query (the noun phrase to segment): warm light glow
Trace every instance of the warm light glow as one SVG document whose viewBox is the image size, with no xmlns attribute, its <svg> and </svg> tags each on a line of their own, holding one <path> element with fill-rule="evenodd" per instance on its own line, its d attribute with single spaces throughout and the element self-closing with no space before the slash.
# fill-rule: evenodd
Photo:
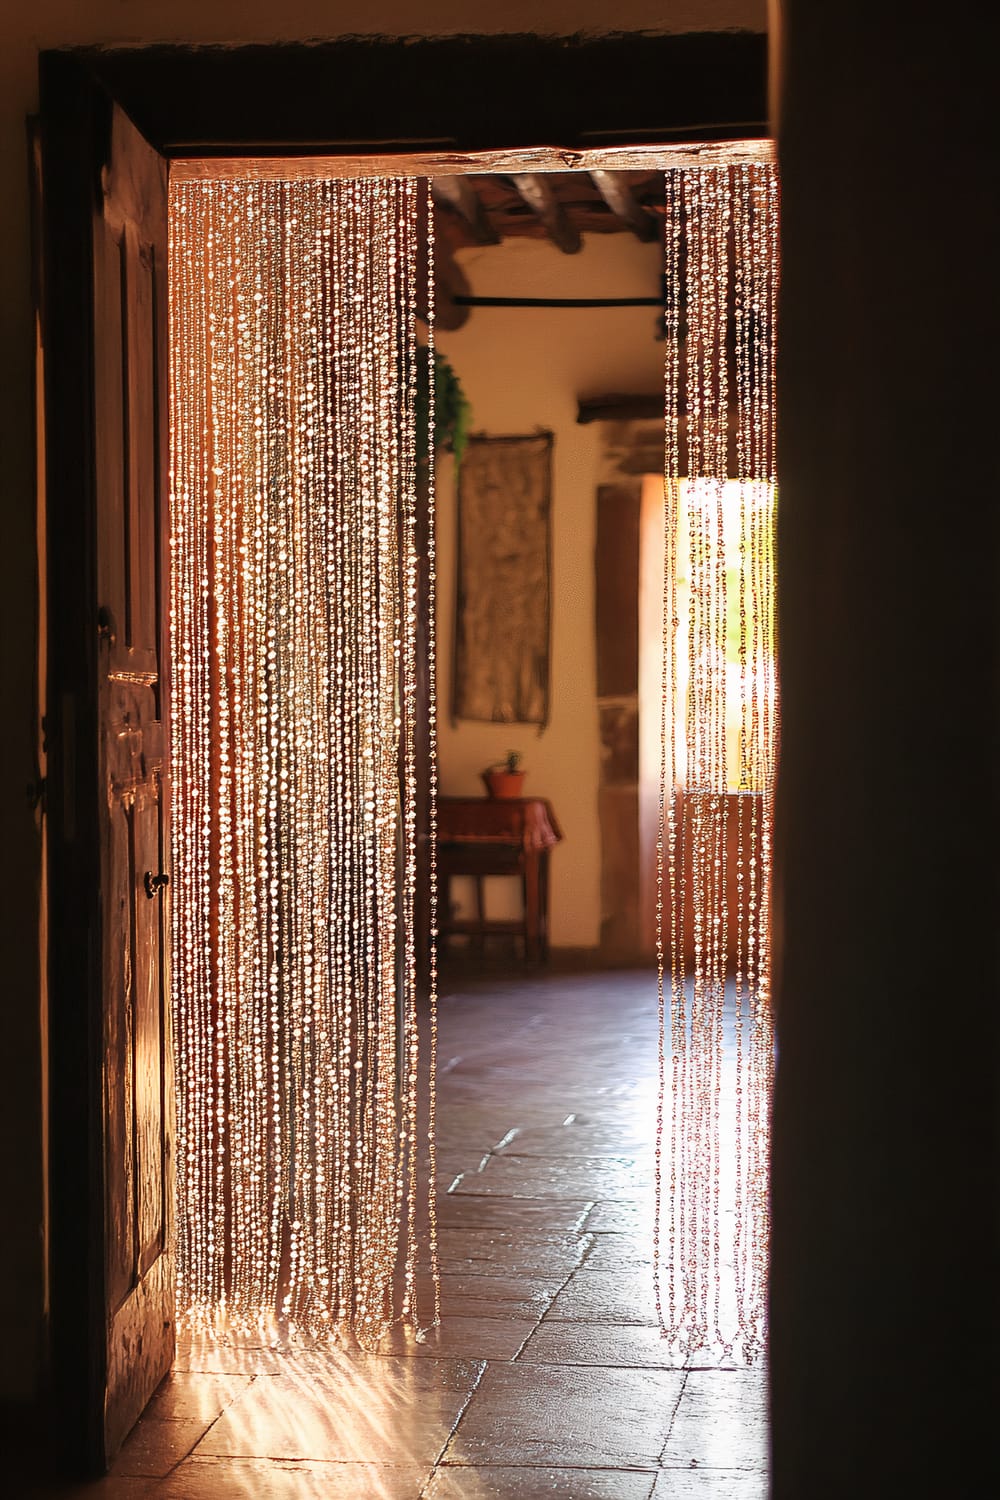
<svg viewBox="0 0 1000 1500">
<path fill-rule="evenodd" d="M 747 165 L 666 173 L 666 439 L 663 590 L 662 720 L 660 730 L 660 833 L 657 849 L 657 944 L 661 1007 L 660 1100 L 657 1131 L 656 1294 L 663 1334 L 683 1357 L 756 1360 L 764 1347 L 768 1234 L 768 1145 L 774 1047 L 769 1002 L 772 814 L 778 708 L 774 672 L 773 512 L 778 183 L 774 165 Z M 727 873 L 727 848 L 735 844 L 734 872 Z M 726 982 L 735 950 L 735 977 Z"/>
<path fill-rule="evenodd" d="M 725 754 L 715 769 L 725 775 L 725 789 L 732 793 L 753 791 L 754 770 L 747 753 L 753 740 L 744 731 L 745 702 L 752 687 L 773 720 L 776 709 L 776 682 L 773 655 L 773 595 L 767 592 L 759 601 L 767 617 L 759 622 L 757 630 L 745 637 L 745 597 L 741 608 L 740 586 L 745 556 L 753 555 L 761 537 L 771 541 L 775 492 L 770 484 L 748 485 L 731 478 L 721 486 L 721 499 L 715 482 L 681 480 L 678 489 L 675 594 L 678 639 L 689 640 L 694 600 L 689 572 L 692 517 L 703 527 L 707 515 L 713 526 L 721 503 L 727 616 L 722 660 L 714 664 L 714 680 L 725 683 Z M 663 585 L 664 486 L 661 476 L 649 475 L 643 479 L 643 538 L 651 541 L 647 585 L 651 615 L 655 604 L 656 638 L 643 641 L 642 657 L 648 658 L 648 674 L 655 679 L 657 698 L 662 674 L 661 616 Z M 680 788 L 687 784 L 688 715 L 691 666 L 687 652 L 677 653 L 672 697 L 677 710 L 673 723 L 673 761 Z M 656 780 L 659 772 L 659 735 L 657 731 L 655 748 Z"/>
<path fill-rule="evenodd" d="M 414 179 L 258 180 L 173 181 L 170 200 L 173 730 L 174 999 L 177 1046 L 180 1306 L 192 1323 L 315 1337 L 347 1328 L 370 1347 L 398 1315 L 417 1325 L 418 1091 L 415 919 L 417 837 L 415 792 L 418 233 L 428 234 L 428 185 Z M 438 1315 L 433 1196 L 428 1204 L 433 1321 Z"/>
</svg>

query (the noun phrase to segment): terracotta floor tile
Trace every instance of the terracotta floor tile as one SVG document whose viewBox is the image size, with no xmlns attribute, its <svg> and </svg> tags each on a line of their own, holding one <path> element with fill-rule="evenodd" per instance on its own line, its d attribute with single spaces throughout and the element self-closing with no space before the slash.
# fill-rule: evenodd
<svg viewBox="0 0 1000 1500">
<path fill-rule="evenodd" d="M 9 1481 L 3 1492 L 6 1500 L 152 1500 L 156 1495 L 160 1481 L 153 1477 L 109 1475 L 94 1482 L 79 1485 L 18 1478 Z"/>
<path fill-rule="evenodd" d="M 250 1385 L 251 1374 L 186 1373 L 175 1368 L 158 1389 L 146 1411 L 146 1418 L 160 1420 L 191 1420 L 205 1422 L 211 1422 Z"/>
<path fill-rule="evenodd" d="M 507 1154 L 494 1154 L 481 1169 L 467 1172 L 452 1191 L 459 1195 L 470 1194 L 521 1198 L 594 1199 L 637 1199 L 651 1187 L 651 1174 L 647 1165 L 632 1158 L 523 1157 Z"/>
<path fill-rule="evenodd" d="M 223 1413 L 197 1449 L 197 1457 L 222 1455 L 403 1465 L 432 1464 L 444 1446 L 480 1376 L 483 1364 L 473 1361 L 357 1356 L 343 1359 L 338 1370 L 323 1374 L 305 1369 L 299 1375 L 258 1376 L 249 1389 Z"/>
<path fill-rule="evenodd" d="M 204 1336 L 179 1336 L 174 1369 L 175 1373 L 196 1373 L 228 1375 L 278 1374 L 288 1357 L 280 1350 L 235 1339 L 225 1341 Z"/>
<path fill-rule="evenodd" d="M 557 1295 L 547 1313 L 547 1321 L 581 1321 L 589 1323 L 602 1322 L 616 1325 L 654 1324 L 657 1318 L 651 1267 L 617 1271 L 592 1270 L 586 1264 L 573 1274 L 566 1286 Z"/>
<path fill-rule="evenodd" d="M 608 1232 L 595 1233 L 589 1236 L 590 1246 L 585 1257 L 586 1269 L 594 1271 L 633 1271 L 652 1266 L 652 1243 L 651 1224 L 648 1224 L 645 1233 L 632 1234 Z"/>
<path fill-rule="evenodd" d="M 494 1274 L 480 1272 L 446 1273 L 441 1276 L 442 1306 L 455 1315 L 487 1316 L 501 1309 L 513 1316 L 540 1314 L 547 1309 L 574 1268 L 571 1261 L 547 1274 L 541 1272 Z"/>
<path fill-rule="evenodd" d="M 652 1233 L 653 1205 L 651 1199 L 634 1197 L 631 1201 L 596 1201 L 586 1217 L 583 1226 L 584 1232 L 597 1234 L 606 1233 L 623 1233 L 638 1236 Z"/>
<path fill-rule="evenodd" d="M 455 1149 L 438 1152 L 436 1162 L 436 1181 L 439 1191 L 446 1192 L 454 1181 L 464 1173 L 475 1172 L 489 1155 L 489 1148 L 473 1148 L 466 1146 L 463 1150 Z M 429 1172 L 429 1165 L 424 1163 L 421 1169 L 425 1175 Z"/>
<path fill-rule="evenodd" d="M 420 1342 L 398 1326 L 375 1355 L 333 1343 L 289 1351 L 259 1339 L 181 1339 L 175 1371 L 119 1462 L 126 1466 L 98 1485 L 50 1496 L 52 1500 L 536 1500 L 763 1500 L 766 1488 L 766 1419 L 763 1375 L 745 1371 L 678 1371 L 667 1358 L 656 1327 L 650 1268 L 652 1220 L 650 1181 L 656 1065 L 656 986 L 650 973 L 567 975 L 532 972 L 522 979 L 496 978 L 443 997 L 440 1012 L 438 1206 L 445 1323 Z M 457 1192 L 443 1190 L 464 1173 Z"/>
<path fill-rule="evenodd" d="M 141 1476 L 164 1476 L 183 1458 L 191 1452 L 209 1428 L 210 1419 L 184 1420 L 160 1420 L 146 1417 L 132 1432 L 113 1464 L 111 1472 L 116 1475 Z"/>
<path fill-rule="evenodd" d="M 547 1129 L 557 1123 L 552 1106 L 526 1111 L 520 1104 L 516 1110 L 498 1100 L 492 1104 L 476 1100 L 476 1091 L 470 1089 L 468 1098 L 464 1101 L 449 1089 L 442 1106 L 439 1102 L 438 1143 L 444 1149 L 463 1149 L 484 1152 L 495 1149 L 510 1132 L 525 1130 L 534 1126 Z"/>
<path fill-rule="evenodd" d="M 441 1296 L 442 1318 L 445 1323 L 453 1318 L 476 1319 L 506 1316 L 518 1321 L 537 1322 L 549 1308 L 556 1294 L 572 1271 L 572 1264 L 568 1265 L 548 1276 L 537 1273 L 520 1277 L 512 1274 L 494 1275 L 483 1273 L 444 1273 L 441 1278 Z M 432 1292 L 430 1279 L 420 1276 L 416 1284 L 422 1307 L 429 1313 L 432 1306 Z"/>
<path fill-rule="evenodd" d="M 769 1489 L 766 1475 L 758 1473 L 739 1473 L 723 1470 L 702 1469 L 698 1470 L 670 1470 L 659 1473 L 651 1500 L 768 1500 Z"/>
<path fill-rule="evenodd" d="M 635 1157 L 651 1153 L 650 1132 L 637 1124 L 631 1128 L 616 1128 L 582 1115 L 574 1114 L 554 1125 L 528 1125 L 518 1129 L 509 1140 L 499 1139 L 493 1149 L 501 1153 L 529 1157 L 569 1156 L 594 1157 Z"/>
<path fill-rule="evenodd" d="M 442 1293 L 443 1319 L 449 1320 L 454 1317 L 470 1320 L 486 1319 L 497 1313 L 497 1305 L 486 1292 L 479 1296 L 471 1291 L 462 1295 Z M 551 1304 L 553 1295 L 537 1292 L 521 1301 L 506 1304 L 504 1310 L 519 1322 L 530 1322 L 535 1326 Z"/>
<path fill-rule="evenodd" d="M 566 1275 L 588 1257 L 594 1242 L 593 1237 L 578 1235 L 559 1236 L 486 1229 L 447 1229 L 440 1235 L 440 1265 L 443 1273 L 523 1274 L 527 1275 L 550 1274 L 560 1270 Z"/>
<path fill-rule="evenodd" d="M 490 1464 L 502 1459 L 507 1465 L 594 1468 L 653 1467 L 658 1461 L 684 1381 L 682 1372 L 536 1366 L 520 1363 L 490 1366 L 445 1453 L 446 1463 Z"/>
<path fill-rule="evenodd" d="M 444 1465 L 438 1468 L 426 1492 L 425 1500 L 552 1500 L 562 1496 L 566 1500 L 650 1500 L 651 1487 L 657 1478 L 651 1472 L 488 1466 L 471 1467 Z"/>
<path fill-rule="evenodd" d="M 538 1112 L 552 1107 L 567 1090 L 567 1081 L 561 1078 L 556 1091 L 551 1071 L 547 1071 L 545 1056 L 541 1055 L 537 1036 L 526 1037 L 522 1032 L 520 1037 L 512 1035 L 504 1038 L 502 1051 L 491 1056 L 488 1048 L 462 1060 L 451 1076 L 449 1091 L 458 1099 L 471 1099 L 474 1091 L 492 1090 L 494 1100 L 517 1097 L 519 1108 Z"/>
<path fill-rule="evenodd" d="M 727 1469 L 767 1471 L 768 1449 L 766 1376 L 762 1370 L 693 1371 L 688 1375 L 682 1398 L 661 1459 L 663 1467 Z"/>
<path fill-rule="evenodd" d="M 428 1330 L 422 1341 L 418 1341 L 409 1329 L 397 1326 L 382 1342 L 377 1353 L 401 1357 L 424 1358 L 441 1357 L 511 1361 L 538 1326 L 538 1319 L 526 1319 L 507 1316 L 459 1316 L 448 1314 L 440 1327 Z"/>
<path fill-rule="evenodd" d="M 678 1364 L 655 1326 L 635 1324 L 624 1326 L 603 1323 L 546 1321 L 539 1325 L 518 1357 L 519 1361 L 544 1364 L 592 1365 L 626 1368 L 651 1368 L 676 1369 Z"/>
<path fill-rule="evenodd" d="M 196 1456 L 182 1464 L 170 1478 L 157 1487 L 150 1500 L 418 1500 L 429 1475 L 429 1465 L 382 1465 L 362 1463 L 301 1463 L 268 1459 L 204 1458 Z"/>
<path fill-rule="evenodd" d="M 575 1200 L 530 1199 L 526 1197 L 508 1198 L 454 1193 L 438 1197 L 438 1227 L 492 1227 L 514 1231 L 520 1229 L 553 1234 L 568 1234 L 578 1230 L 594 1206 L 593 1200 L 585 1197 Z"/>
</svg>

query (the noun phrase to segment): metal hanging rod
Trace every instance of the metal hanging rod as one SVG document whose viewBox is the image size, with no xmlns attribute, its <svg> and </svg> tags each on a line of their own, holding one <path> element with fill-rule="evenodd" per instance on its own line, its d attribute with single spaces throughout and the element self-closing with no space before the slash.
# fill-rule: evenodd
<svg viewBox="0 0 1000 1500">
<path fill-rule="evenodd" d="M 663 297 L 583 298 L 542 298 L 492 297 L 465 295 L 455 295 L 451 300 L 455 305 L 465 307 L 521 308 L 577 308 L 664 307 Z"/>
</svg>

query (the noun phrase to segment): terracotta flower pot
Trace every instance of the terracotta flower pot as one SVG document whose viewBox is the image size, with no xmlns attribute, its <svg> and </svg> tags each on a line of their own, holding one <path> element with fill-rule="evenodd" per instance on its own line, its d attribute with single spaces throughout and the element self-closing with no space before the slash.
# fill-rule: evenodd
<svg viewBox="0 0 1000 1500">
<path fill-rule="evenodd" d="M 518 798 L 522 796 L 523 783 L 526 773 L 522 771 L 512 771 L 491 768 L 482 773 L 482 778 L 490 797 L 498 799 Z"/>
</svg>

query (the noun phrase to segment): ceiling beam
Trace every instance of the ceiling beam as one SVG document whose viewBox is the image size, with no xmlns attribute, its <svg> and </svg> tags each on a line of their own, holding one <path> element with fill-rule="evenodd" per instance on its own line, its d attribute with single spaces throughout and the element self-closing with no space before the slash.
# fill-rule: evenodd
<svg viewBox="0 0 1000 1500">
<path fill-rule="evenodd" d="M 475 243 L 481 245 L 498 244 L 501 238 L 491 223 L 469 177 L 464 174 L 432 178 L 432 192 L 435 203 L 454 212 L 460 217 Z"/>
<path fill-rule="evenodd" d="M 582 240 L 579 232 L 570 221 L 563 207 L 557 199 L 551 185 L 542 174 L 513 174 L 510 179 L 523 200 L 532 210 L 543 225 L 550 239 L 566 254 L 572 254 L 581 250 Z"/>
<path fill-rule="evenodd" d="M 469 307 L 455 302 L 456 295 L 467 298 L 471 290 L 465 275 L 455 260 L 452 247 L 442 234 L 436 238 L 434 253 L 434 306 L 436 324 L 442 330 L 453 331 L 464 325 L 470 314 Z M 427 231 L 427 212 L 429 207 L 426 198 L 422 198 L 418 206 L 417 267 L 417 316 L 426 322 L 428 314 L 427 299 L 429 247 L 431 241 Z"/>
<path fill-rule="evenodd" d="M 662 392 L 651 394 L 614 394 L 579 400 L 576 420 L 580 426 L 599 421 L 632 421 L 663 420 L 664 410 L 664 398 Z"/>
<path fill-rule="evenodd" d="M 636 199 L 626 176 L 621 172 L 610 170 L 593 170 L 588 174 L 604 201 L 615 215 L 640 241 L 648 243 L 655 241 L 659 233 L 657 220 Z"/>
<path fill-rule="evenodd" d="M 434 293 L 436 326 L 443 331 L 455 331 L 466 323 L 470 315 L 468 297 L 471 289 L 463 272 L 453 256 L 450 248 L 439 240 L 435 253 L 435 280 Z M 426 298 L 418 291 L 417 316 L 427 320 Z M 426 286 L 426 273 L 422 269 L 418 273 L 418 286 Z M 463 298 L 463 302 L 456 301 L 457 296 Z"/>
</svg>

